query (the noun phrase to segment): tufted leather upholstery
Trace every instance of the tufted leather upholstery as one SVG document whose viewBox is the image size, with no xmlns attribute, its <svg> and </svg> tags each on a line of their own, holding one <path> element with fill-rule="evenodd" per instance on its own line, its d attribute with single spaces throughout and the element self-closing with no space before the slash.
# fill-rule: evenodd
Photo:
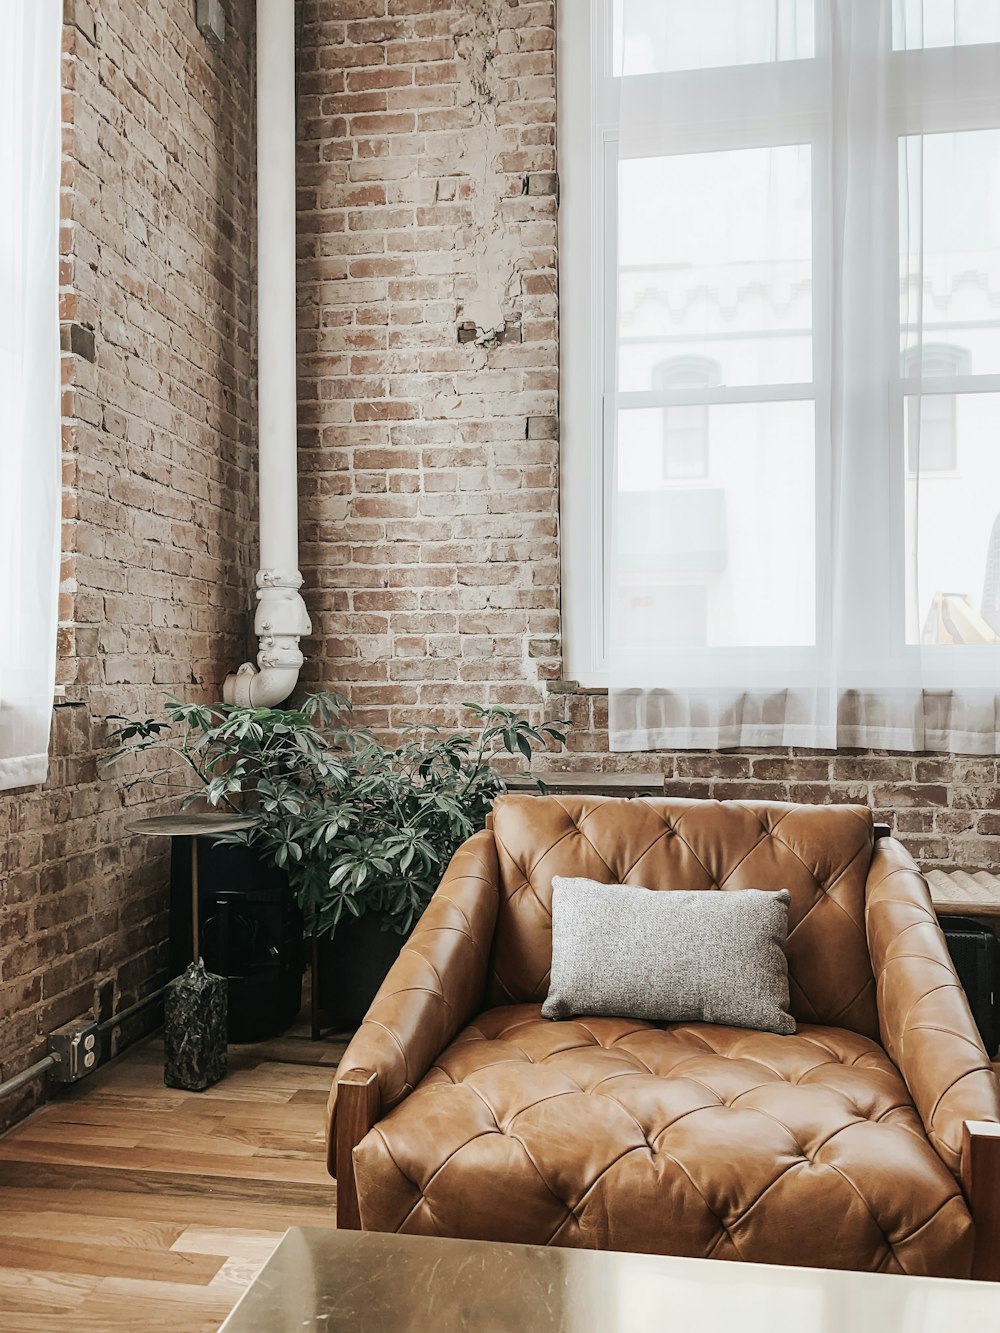
<svg viewBox="0 0 1000 1333">
<path fill-rule="evenodd" d="M 903 846 L 889 838 L 877 843 L 870 870 L 866 914 L 872 961 L 876 971 L 882 1044 L 905 1078 L 933 1146 L 955 1174 L 959 1174 L 964 1120 L 1000 1121 L 1000 1102 L 996 1078 L 977 1031 L 969 1020 L 967 999 L 957 977 L 933 910 L 927 885 Z"/>
<path fill-rule="evenodd" d="M 970 1271 L 972 1222 L 958 1185 L 926 1139 L 898 1072 L 873 1042 L 844 1030 L 809 1026 L 791 1038 L 705 1025 L 681 1025 L 665 1031 L 643 1022 L 606 1019 L 546 1022 L 535 1004 L 488 1010 L 447 1049 L 415 1093 L 382 1120 L 354 1153 L 365 1229 L 835 1267 L 957 1275 Z"/>
<path fill-rule="evenodd" d="M 357 1069 L 377 1072 L 380 1104 L 386 1111 L 403 1099 L 426 1073 L 432 1061 L 481 1007 L 486 965 L 495 924 L 498 903 L 496 850 L 492 834 L 485 830 L 473 836 L 457 852 L 425 912 L 378 993 L 338 1069 L 338 1075 Z M 328 1104 L 328 1166 L 334 1174 L 337 1085 L 335 1081 Z"/>
<path fill-rule="evenodd" d="M 645 798 L 624 803 L 613 798 L 505 796 L 496 802 L 494 826 L 499 861 L 501 898 L 487 1004 L 545 1000 L 551 960 L 551 879 L 556 874 L 655 888 L 705 890 L 783 887 L 790 889 L 788 951 L 791 1010 L 796 1019 L 837 1025 L 878 1038 L 874 981 L 864 927 L 865 881 L 873 846 L 873 822 L 868 808 L 846 806 L 822 808 L 765 802 L 747 803 Z"/>
<path fill-rule="evenodd" d="M 969 1274 L 974 1227 L 956 1176 L 963 1118 L 1000 1122 L 997 1086 L 927 901 L 926 887 L 901 847 L 882 839 L 873 856 L 870 814 L 852 807 L 505 796 L 496 805 L 493 829 L 463 846 L 344 1057 L 337 1077 L 376 1075 L 379 1111 L 350 1141 L 362 1223 L 365 1228 L 941 1275 Z M 786 1037 L 698 1024 L 666 1026 L 612 1018 L 549 1023 L 540 1017 L 550 958 L 550 880 L 555 873 L 683 888 L 788 887 L 792 893 L 789 956 L 799 1033 Z M 336 1129 L 336 1089 L 331 1098 L 331 1147 Z"/>
</svg>

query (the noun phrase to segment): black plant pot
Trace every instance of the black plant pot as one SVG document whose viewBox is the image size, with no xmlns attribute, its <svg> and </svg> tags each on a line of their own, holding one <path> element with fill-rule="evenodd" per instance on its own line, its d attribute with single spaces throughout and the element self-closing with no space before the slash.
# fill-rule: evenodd
<svg viewBox="0 0 1000 1333">
<path fill-rule="evenodd" d="M 243 845 L 221 843 L 213 836 L 198 837 L 200 924 L 200 950 L 208 971 L 228 979 L 228 1041 L 236 1043 L 256 1042 L 281 1034 L 293 1021 L 300 1010 L 304 961 L 302 913 L 292 895 L 286 873 L 262 861 L 256 852 Z M 190 844 L 187 839 L 174 838 L 172 853 L 170 936 L 171 974 L 180 974 L 192 959 L 191 886 Z"/>
<path fill-rule="evenodd" d="M 315 955 L 318 966 L 312 982 L 318 988 L 318 1005 L 324 1024 L 339 1032 L 354 1031 L 360 1026 L 379 988 L 407 938 L 393 930 L 382 930 L 380 914 L 366 913 L 360 917 L 344 916 L 332 936 L 320 939 Z"/>
</svg>

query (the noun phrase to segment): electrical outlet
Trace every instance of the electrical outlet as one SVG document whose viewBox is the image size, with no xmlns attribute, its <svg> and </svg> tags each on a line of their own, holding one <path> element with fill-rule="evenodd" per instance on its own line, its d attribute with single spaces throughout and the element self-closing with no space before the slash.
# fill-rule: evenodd
<svg viewBox="0 0 1000 1333">
<path fill-rule="evenodd" d="M 91 1073 L 98 1063 L 98 1027 L 94 1019 L 76 1019 L 53 1031 L 49 1036 L 48 1051 L 59 1061 L 50 1071 L 50 1078 L 57 1083 L 73 1083 Z"/>
</svg>

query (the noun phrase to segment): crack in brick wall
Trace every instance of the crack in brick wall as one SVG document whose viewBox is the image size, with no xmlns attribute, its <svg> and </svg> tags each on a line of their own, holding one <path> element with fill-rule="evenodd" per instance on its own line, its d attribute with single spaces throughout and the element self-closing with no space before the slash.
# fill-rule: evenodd
<svg viewBox="0 0 1000 1333">
<path fill-rule="evenodd" d="M 510 6 L 508 0 L 483 0 L 459 19 L 468 25 L 455 36 L 455 50 L 458 79 L 457 106 L 470 109 L 472 124 L 463 134 L 460 167 L 468 182 L 469 226 L 456 237 L 456 248 L 474 259 L 473 273 L 462 281 L 458 289 L 460 329 L 475 331 L 469 340 L 482 347 L 492 347 L 516 334 L 520 318 L 521 275 L 531 262 L 516 225 L 511 226 L 504 206 L 511 179 L 496 168 L 506 146 L 504 131 L 497 118 L 504 103 L 504 81 L 497 72 L 495 61 L 505 46 L 510 52 L 517 49 L 516 30 L 504 26 L 504 17 Z"/>
</svg>

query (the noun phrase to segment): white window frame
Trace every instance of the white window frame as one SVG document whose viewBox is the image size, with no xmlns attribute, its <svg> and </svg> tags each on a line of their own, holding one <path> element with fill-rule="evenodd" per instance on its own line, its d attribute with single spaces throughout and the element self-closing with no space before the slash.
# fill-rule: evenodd
<svg viewBox="0 0 1000 1333">
<path fill-rule="evenodd" d="M 603 339 L 593 332 L 605 329 L 603 253 L 606 152 L 616 127 L 598 105 L 598 79 L 606 85 L 612 46 L 610 8 L 600 0 L 578 0 L 557 5 L 558 46 L 557 69 L 557 147 L 560 183 L 559 257 L 560 289 L 560 511 L 564 672 L 586 686 L 608 685 L 606 609 L 608 600 L 605 526 L 609 498 L 604 494 Z"/>
<path fill-rule="evenodd" d="M 817 372 L 829 365 L 829 293 L 820 289 L 821 266 L 813 271 L 813 382 L 805 384 L 729 387 L 677 393 L 620 394 L 615 385 L 615 277 L 617 86 L 612 70 L 612 0 L 582 0 L 558 6 L 558 146 L 560 177 L 561 548 L 564 673 L 586 687 L 607 687 L 610 682 L 608 646 L 612 435 L 619 407 L 811 399 L 816 402 L 817 588 L 817 648 L 824 630 L 823 608 L 829 599 L 830 537 L 827 510 L 821 503 L 828 479 L 830 387 Z M 915 391 L 948 394 L 1000 392 L 1000 374 L 906 379 L 887 339 L 886 372 L 895 412 L 888 459 L 889 520 L 859 536 L 871 545 L 867 563 L 891 589 L 860 610 L 851 634 L 859 644 L 881 640 L 881 663 L 922 652 L 926 685 L 946 689 L 961 683 L 964 672 L 981 670 L 983 649 L 951 646 L 939 649 L 906 645 L 906 587 L 903 561 L 906 469 L 905 397 Z M 686 92 L 695 78 L 752 107 L 762 80 L 785 79 L 807 108 L 819 51 L 815 59 L 642 77 L 675 107 L 652 151 L 689 151 L 812 142 L 815 166 L 825 149 L 825 128 L 818 115 L 783 121 L 779 138 L 769 126 L 746 120 L 719 136 L 718 127 L 684 127 Z M 909 109 L 902 87 L 894 99 L 898 137 L 917 131 L 918 116 L 927 133 L 1000 127 L 1000 87 L 986 94 L 988 72 L 996 66 L 996 45 L 894 51 L 894 70 L 919 70 L 922 86 L 920 106 Z M 714 654 L 738 657 L 743 681 L 790 685 L 816 649 L 718 650 Z M 826 173 L 814 169 L 814 256 L 824 252 L 830 206 L 818 194 Z M 883 240 L 894 256 L 886 271 L 898 271 L 898 218 L 892 217 Z M 858 688 L 890 687 L 894 681 L 862 666 Z M 895 335 L 899 326 L 896 287 L 886 293 L 884 316 Z"/>
</svg>

